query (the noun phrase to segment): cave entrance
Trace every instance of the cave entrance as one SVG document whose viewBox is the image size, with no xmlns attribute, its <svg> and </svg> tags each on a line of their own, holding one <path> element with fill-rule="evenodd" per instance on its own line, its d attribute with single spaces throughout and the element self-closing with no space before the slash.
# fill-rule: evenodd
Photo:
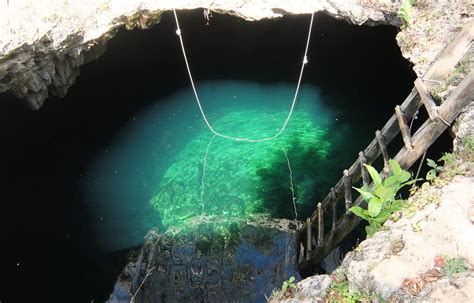
<svg viewBox="0 0 474 303">
<path fill-rule="evenodd" d="M 11 203 L 4 205 L 5 213 L 15 213 L 4 222 L 12 250 L 9 257 L 27 259 L 31 273 L 41 271 L 66 278 L 54 295 L 63 298 L 77 291 L 78 284 L 83 291 L 76 297 L 86 300 L 106 298 L 116 276 L 127 260 L 119 252 L 118 263 L 104 261 L 114 252 L 140 245 L 146 232 L 153 226 L 163 228 L 200 210 L 202 182 L 205 182 L 205 209 L 214 215 L 235 212 L 239 217 L 247 211 L 264 212 L 275 218 L 294 218 L 287 161 L 280 146 L 269 146 L 248 150 L 239 145 L 210 140 L 191 94 L 172 15 L 168 11 L 157 25 L 148 30 L 120 31 L 108 44 L 107 51 L 98 60 L 83 67 L 76 83 L 62 101 L 52 97 L 39 112 L 30 112 L 9 96 L 2 104 L 2 131 L 5 147 L 2 158 L 7 160 L 6 197 Z M 283 145 L 291 162 L 299 219 L 305 218 L 361 150 L 412 88 L 414 75 L 408 62 L 402 58 L 395 40 L 397 28 L 386 26 L 368 27 L 353 26 L 321 14 L 316 14 L 301 94 L 292 130 Z M 201 9 L 180 14 L 180 22 L 185 34 L 186 48 L 198 86 L 207 101 L 210 117 L 220 126 L 238 132 L 267 131 L 279 123 L 291 102 L 306 38 L 309 16 L 290 16 L 275 20 L 248 22 L 235 17 L 215 14 L 208 26 Z M 22 253 L 28 243 L 49 248 L 33 256 Z M 13 291 L 20 288 L 21 275 L 14 275 L 7 288 Z M 208 146 L 207 178 L 202 181 L 204 155 Z M 21 214 L 27 227 L 19 230 L 14 223 Z M 234 201 L 230 210 L 221 205 L 229 197 Z M 173 198 L 185 204 L 161 203 Z M 258 204 L 245 204 L 249 200 L 259 200 Z M 32 211 L 25 215 L 22 210 L 25 206 Z M 246 184 L 232 183 L 240 178 Z M 44 266 L 51 266 L 55 270 L 47 271 Z"/>
</svg>

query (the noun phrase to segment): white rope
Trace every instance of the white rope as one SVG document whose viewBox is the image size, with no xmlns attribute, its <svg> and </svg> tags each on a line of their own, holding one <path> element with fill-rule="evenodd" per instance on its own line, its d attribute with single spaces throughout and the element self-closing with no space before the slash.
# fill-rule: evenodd
<svg viewBox="0 0 474 303">
<path fill-rule="evenodd" d="M 306 44 L 303 60 L 295 92 L 288 115 L 285 121 L 282 126 L 276 134 L 272 136 L 259 139 L 255 139 L 241 138 L 229 136 L 218 132 L 212 127 L 205 114 L 198 95 L 193 79 L 191 71 L 185 50 L 178 19 L 177 14 L 175 9 L 173 9 L 175 19 L 177 28 L 176 33 L 178 35 L 180 42 L 187 70 L 191 84 L 199 109 L 204 120 L 207 126 L 211 132 L 215 135 L 220 137 L 237 141 L 256 142 L 268 141 L 276 138 L 282 134 L 286 127 L 293 113 L 296 103 L 302 79 L 305 65 L 308 63 L 307 54 L 308 49 L 310 40 L 313 21 L 314 17 L 314 13 L 312 13 L 309 28 Z"/>
<path fill-rule="evenodd" d="M 205 155 L 203 161 L 202 175 L 201 182 L 201 191 L 200 195 L 201 205 L 201 216 L 204 216 L 204 198 L 205 182 L 204 184 L 205 179 L 205 175 L 207 160 L 209 152 L 210 146 L 216 136 L 217 135 L 213 135 L 211 139 L 209 141 L 207 146 Z"/>
<path fill-rule="evenodd" d="M 297 216 L 296 199 L 294 190 L 293 177 L 293 173 L 291 167 L 290 161 L 288 157 L 287 152 L 284 146 L 282 144 L 281 147 L 284 153 L 285 157 L 286 158 L 289 172 L 290 186 L 291 191 L 292 195 L 292 200 L 294 209 L 295 217 L 295 221 L 297 220 Z"/>
</svg>

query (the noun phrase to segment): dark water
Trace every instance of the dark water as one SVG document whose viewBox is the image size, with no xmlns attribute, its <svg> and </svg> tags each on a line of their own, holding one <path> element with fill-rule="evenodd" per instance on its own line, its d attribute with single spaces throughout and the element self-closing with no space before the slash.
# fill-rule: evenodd
<svg viewBox="0 0 474 303">
<path fill-rule="evenodd" d="M 189 201 L 191 214 L 202 214 L 201 191 L 204 154 L 211 137 L 204 125 L 192 98 L 171 16 L 167 14 L 157 26 L 147 31 L 120 32 L 110 43 L 103 57 L 83 68 L 77 82 L 63 100 L 50 98 L 39 112 L 31 112 L 9 95 L 0 95 L 1 173 L 1 204 L 0 208 L 2 251 L 1 266 L 9 280 L 0 286 L 0 301 L 5 302 L 88 302 L 105 298 L 126 259 L 127 249 L 138 244 L 149 226 L 176 224 L 184 214 L 171 207 L 167 213 L 155 197 L 169 193 L 169 180 L 193 180 L 191 190 L 171 188 L 179 199 Z M 312 210 L 311 204 L 326 194 L 327 187 L 370 141 L 376 128 L 380 128 L 412 87 L 413 75 L 407 62 L 402 59 L 394 40 L 396 29 L 389 27 L 355 27 L 319 14 L 316 19 L 302 93 L 290 132 L 298 133 L 302 124 L 307 126 L 302 133 L 319 138 L 310 144 L 291 142 L 292 135 L 278 143 L 286 147 L 294 171 L 298 212 L 300 219 Z M 211 120 L 224 131 L 243 131 L 250 135 L 260 135 L 278 127 L 287 110 L 299 70 L 309 15 L 255 23 L 217 14 L 206 27 L 201 10 L 181 16 L 188 52 L 195 75 L 204 95 L 214 92 L 219 96 L 208 108 Z M 257 156 L 244 147 L 217 140 L 210 145 L 204 189 L 204 215 L 221 214 L 229 207 L 241 218 L 253 212 L 270 212 L 273 216 L 293 217 L 286 160 L 279 146 L 259 147 Z M 252 184 L 256 179 L 262 186 L 252 191 L 241 191 L 238 184 Z M 222 187 L 233 196 L 231 205 L 225 205 Z M 219 168 L 234 174 L 237 178 L 220 178 Z M 247 174 L 238 175 L 245 163 L 253 163 Z M 187 168 L 193 175 L 183 173 Z M 254 121 L 265 121 L 260 126 Z"/>
</svg>

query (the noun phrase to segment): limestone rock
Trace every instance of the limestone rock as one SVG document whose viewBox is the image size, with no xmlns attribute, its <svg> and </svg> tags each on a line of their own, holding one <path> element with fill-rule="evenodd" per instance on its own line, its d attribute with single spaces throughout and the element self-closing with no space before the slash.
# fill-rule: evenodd
<svg viewBox="0 0 474 303">
<path fill-rule="evenodd" d="M 219 1 L 200 0 L 163 1 L 143 0 L 116 1 L 104 0 L 62 1 L 44 0 L 27 0 L 23 1 L 0 1 L 0 93 L 10 91 L 19 98 L 26 100 L 30 108 L 37 109 L 41 107 L 45 99 L 51 94 L 61 97 L 65 95 L 79 74 L 80 66 L 98 57 L 105 49 L 106 41 L 112 38 L 119 27 L 125 26 L 128 30 L 136 27 L 145 29 L 158 22 L 162 13 L 173 8 L 186 10 L 200 8 L 209 8 L 218 13 L 231 14 L 252 21 L 268 18 L 275 18 L 290 14 L 306 14 L 316 11 L 323 11 L 337 18 L 346 20 L 355 24 L 400 24 L 396 13 L 402 0 L 379 0 L 375 1 L 343 0 L 277 0 L 265 1 L 255 0 Z"/>
<path fill-rule="evenodd" d="M 458 176 L 440 190 L 433 188 L 441 196 L 439 204 L 431 203 L 419 211 L 413 216 L 388 225 L 388 229 L 377 233 L 372 237 L 362 242 L 358 248 L 347 255 L 338 271 L 344 272 L 349 282 L 351 290 L 357 289 L 361 291 L 377 293 L 386 299 L 398 292 L 405 278 L 413 278 L 433 268 L 435 256 L 440 255 L 452 258 L 464 258 L 472 269 L 474 267 L 474 243 L 472 235 L 474 235 L 474 227 L 465 214 L 474 202 L 474 177 L 464 177 Z M 472 282 L 466 281 L 466 285 L 471 285 Z M 417 199 L 416 195 L 411 199 Z M 445 293 L 444 289 L 440 292 Z"/>
<path fill-rule="evenodd" d="M 275 288 L 280 288 L 283 282 L 292 276 L 299 277 L 296 271 L 296 254 L 295 233 L 289 220 L 277 220 L 261 222 L 220 221 L 216 219 L 211 222 L 205 221 L 195 224 L 189 229 L 170 228 L 165 234 L 152 229 L 148 234 L 145 243 L 137 260 L 127 265 L 116 284 L 112 295 L 108 302 L 119 303 L 130 299 L 131 294 L 137 293 L 135 302 L 266 302 L 265 295 L 269 297 Z M 128 299 L 124 294 L 129 292 Z"/>
<path fill-rule="evenodd" d="M 327 290 L 332 282 L 332 280 L 329 275 L 318 275 L 309 277 L 301 281 L 297 284 L 297 288 L 292 298 L 281 301 L 284 303 L 311 303 L 322 302 L 324 297 L 326 296 Z"/>
</svg>

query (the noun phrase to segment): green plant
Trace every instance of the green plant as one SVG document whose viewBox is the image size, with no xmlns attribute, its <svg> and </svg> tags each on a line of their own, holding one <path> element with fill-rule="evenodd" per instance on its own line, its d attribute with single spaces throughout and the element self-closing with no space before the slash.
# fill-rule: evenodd
<svg viewBox="0 0 474 303">
<path fill-rule="evenodd" d="M 468 153 L 472 154 L 474 151 L 474 137 L 470 136 L 462 138 L 462 144 L 467 153 Z"/>
<path fill-rule="evenodd" d="M 441 271 L 443 271 L 441 272 L 450 278 L 450 279 L 454 277 L 455 274 L 467 271 L 468 267 L 466 266 L 465 261 L 463 258 L 445 258 L 445 261 Z"/>
<path fill-rule="evenodd" d="M 416 0 L 404 0 L 398 12 L 398 16 L 406 23 L 409 23 L 410 19 L 411 21 L 412 13 L 412 8 L 414 4 L 415 6 Z"/>
<path fill-rule="evenodd" d="M 427 159 L 427 165 L 432 168 L 427 172 L 426 177 L 425 177 L 427 181 L 431 181 L 432 180 L 436 177 L 438 173 L 442 172 L 444 170 L 444 166 L 438 165 L 435 161 L 431 159 Z"/>
<path fill-rule="evenodd" d="M 350 291 L 349 284 L 347 280 L 335 280 L 331 285 L 327 293 L 326 302 L 333 303 L 346 303 L 369 302 L 373 302 L 372 297 L 376 296 L 367 295 L 362 293 L 358 290 Z"/>
<path fill-rule="evenodd" d="M 380 229 L 381 225 L 395 212 L 400 210 L 402 203 L 406 200 L 397 199 L 396 197 L 399 190 L 404 186 L 412 184 L 418 180 L 411 180 L 411 175 L 408 171 L 401 169 L 400 165 L 394 160 L 389 160 L 389 165 L 391 174 L 386 179 L 382 181 L 382 177 L 378 173 L 375 168 L 369 165 L 365 165 L 373 181 L 374 185 L 373 189 L 366 187 L 354 188 L 360 193 L 362 197 L 368 204 L 368 209 L 366 210 L 358 206 L 352 207 L 348 210 L 370 223 L 366 228 L 367 235 L 371 236 Z"/>
<path fill-rule="evenodd" d="M 281 290 L 281 291 L 284 295 L 289 289 L 296 289 L 296 284 L 294 283 L 296 279 L 294 276 L 291 276 L 288 280 L 284 281 Z"/>
</svg>

